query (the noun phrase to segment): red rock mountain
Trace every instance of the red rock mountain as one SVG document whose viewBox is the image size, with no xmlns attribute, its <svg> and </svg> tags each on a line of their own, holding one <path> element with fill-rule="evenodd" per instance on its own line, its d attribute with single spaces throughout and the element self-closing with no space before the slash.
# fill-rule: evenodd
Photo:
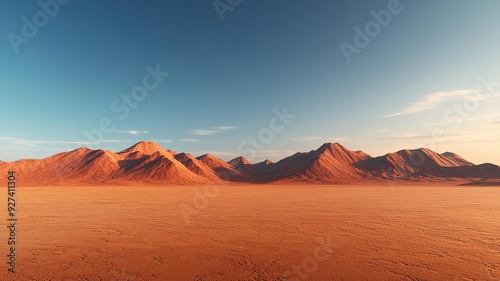
<svg viewBox="0 0 500 281">
<path fill-rule="evenodd" d="M 240 180 L 240 181 L 244 179 L 243 175 L 238 171 L 229 163 L 227 163 L 223 160 L 212 155 L 208 154 L 203 155 L 195 158 L 204 164 L 215 172 L 219 178 L 228 181 L 236 181 Z"/>
<path fill-rule="evenodd" d="M 454 153 L 450 152 L 444 152 L 446 153 L 442 153 L 441 155 L 460 166 L 474 166 L 474 164 L 464 159 L 460 156 Z"/>
<path fill-rule="evenodd" d="M 235 158 L 229 161 L 228 163 L 233 167 L 236 169 L 240 169 L 243 168 L 248 165 L 252 165 L 252 163 L 242 156 Z"/>
<path fill-rule="evenodd" d="M 191 155 L 187 153 L 180 153 L 175 155 L 175 159 L 181 163 L 192 172 L 199 176 L 215 182 L 219 181 L 220 179 L 216 172 L 213 169 L 206 165 L 201 161 L 197 159 Z"/>
<path fill-rule="evenodd" d="M 431 150 L 424 148 L 412 150 L 402 150 L 395 153 L 390 153 L 383 156 L 356 162 L 355 166 L 367 172 L 373 177 L 395 179 L 420 180 L 420 181 L 433 180 L 446 180 L 470 178 L 500 178 L 500 167 L 490 164 L 475 165 L 454 154 L 452 158 L 449 154 L 441 155 Z"/>
<path fill-rule="evenodd" d="M 500 183 L 500 167 L 492 164 L 476 165 L 453 153 L 448 152 L 439 154 L 428 149 L 403 150 L 374 158 L 361 151 L 352 151 L 337 143 L 326 143 L 316 150 L 304 153 L 297 153 L 274 163 L 268 160 L 255 164 L 240 156 L 228 162 L 207 153 L 196 158 L 188 153 L 178 153 L 172 150 L 167 150 L 153 142 L 140 142 L 131 147 L 116 153 L 106 150 L 94 150 L 82 148 L 38 160 L 25 159 L 14 162 L 0 162 L 0 172 L 5 173 L 11 169 L 17 172 L 19 185 L 45 186 L 45 185 L 164 185 L 172 184 L 181 185 L 214 183 L 226 181 L 233 182 L 278 183 L 356 184 L 361 183 L 379 183 L 385 180 L 432 182 L 449 182 L 460 184 L 494 185 Z"/>
<path fill-rule="evenodd" d="M 270 179 L 282 182 L 330 183 L 345 183 L 362 181 L 363 177 L 366 174 L 352 164 L 372 157 L 361 151 L 353 151 L 349 150 L 337 143 L 332 144 L 328 143 L 323 145 L 319 149 L 305 153 L 297 153 L 278 162 L 272 165 L 273 172 Z"/>
</svg>

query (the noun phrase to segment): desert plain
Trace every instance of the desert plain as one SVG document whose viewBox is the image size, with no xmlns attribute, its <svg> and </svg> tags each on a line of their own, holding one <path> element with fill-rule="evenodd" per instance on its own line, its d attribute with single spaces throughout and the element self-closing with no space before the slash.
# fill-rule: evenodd
<svg viewBox="0 0 500 281">
<path fill-rule="evenodd" d="M 15 274 L 7 273 L 7 229 L 3 226 L 1 244 L 2 257 L 0 280 L 312 280 L 500 280 L 500 191 L 499 187 L 419 186 L 400 185 L 360 186 L 309 185 L 246 185 L 231 184 L 223 186 L 174 186 L 18 187 L 17 265 Z"/>
</svg>

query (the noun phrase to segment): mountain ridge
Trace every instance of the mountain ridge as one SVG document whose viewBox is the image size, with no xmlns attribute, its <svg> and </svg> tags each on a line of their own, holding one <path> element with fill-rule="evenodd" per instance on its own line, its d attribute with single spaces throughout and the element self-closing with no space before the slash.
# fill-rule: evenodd
<svg viewBox="0 0 500 281">
<path fill-rule="evenodd" d="M 440 154 L 429 149 L 423 148 L 410 150 L 406 149 L 376 157 L 371 156 L 363 151 L 352 151 L 338 143 L 325 143 L 317 149 L 306 152 L 299 152 L 275 162 L 268 160 L 253 164 L 241 155 L 227 162 L 215 156 L 207 154 L 196 157 L 188 153 L 167 150 L 155 142 L 141 141 L 128 148 L 118 152 L 98 149 L 80 148 L 67 152 L 59 153 L 43 159 L 24 159 L 13 162 L 0 162 L 0 173 L 15 170 L 19 176 L 19 184 L 28 186 L 63 185 L 102 185 L 106 184 L 127 185 L 181 185 L 229 182 L 292 184 L 342 184 L 381 183 L 385 181 L 444 183 L 466 184 L 479 183 L 483 185 L 500 182 L 500 167 L 489 163 L 475 165 L 455 153 L 447 152 Z"/>
</svg>

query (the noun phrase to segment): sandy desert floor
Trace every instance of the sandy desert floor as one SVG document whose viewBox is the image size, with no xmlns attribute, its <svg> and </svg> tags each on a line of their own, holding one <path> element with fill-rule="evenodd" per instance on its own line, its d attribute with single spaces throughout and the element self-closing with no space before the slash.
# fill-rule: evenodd
<svg viewBox="0 0 500 281">
<path fill-rule="evenodd" d="M 155 187 L 18 187 L 17 274 L 7 274 L 7 228 L 1 230 L 0 249 L 4 261 L 0 262 L 0 280 L 284 280 L 284 274 L 291 280 L 500 280 L 500 187 L 395 187 L 315 186 L 231 185 L 215 188 L 181 186 Z M 6 194 L 0 204 L 6 205 Z"/>
</svg>

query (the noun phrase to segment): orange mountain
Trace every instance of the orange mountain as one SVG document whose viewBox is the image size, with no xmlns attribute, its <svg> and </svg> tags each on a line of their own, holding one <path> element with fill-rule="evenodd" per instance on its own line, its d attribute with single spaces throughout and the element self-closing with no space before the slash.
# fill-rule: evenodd
<svg viewBox="0 0 500 281">
<path fill-rule="evenodd" d="M 381 183 L 385 181 L 422 182 L 442 182 L 458 184 L 495 185 L 500 184 L 500 167 L 492 164 L 476 165 L 451 152 L 440 154 L 428 149 L 403 150 L 375 158 L 361 151 L 352 151 L 337 143 L 327 143 L 315 150 L 304 153 L 297 153 L 274 163 L 268 160 L 255 164 L 240 156 L 228 162 L 209 154 L 195 157 L 187 153 L 178 153 L 172 150 L 167 150 L 155 142 L 139 142 L 131 147 L 116 153 L 106 150 L 94 150 L 82 148 L 38 160 L 26 159 L 13 162 L 0 162 L 0 172 L 5 173 L 11 169 L 17 172 L 19 185 L 31 186 L 60 185 L 166 185 L 170 184 L 181 185 L 227 182 L 340 184 Z"/>
</svg>

